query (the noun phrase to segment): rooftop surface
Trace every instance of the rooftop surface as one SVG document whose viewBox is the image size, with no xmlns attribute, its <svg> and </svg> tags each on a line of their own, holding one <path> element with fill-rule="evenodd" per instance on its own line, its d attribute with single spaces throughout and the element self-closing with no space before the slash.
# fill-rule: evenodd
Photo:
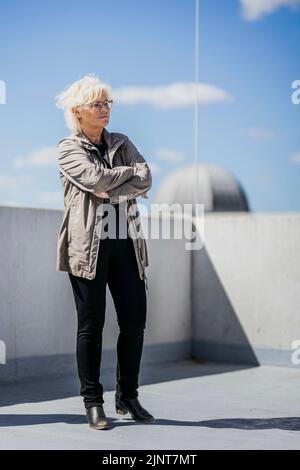
<svg viewBox="0 0 300 470">
<path fill-rule="evenodd" d="M 137 424 L 127 415 L 120 417 L 114 411 L 114 369 L 101 370 L 101 378 L 104 388 L 104 408 L 110 424 L 110 430 L 95 430 L 88 427 L 82 400 L 79 394 L 79 382 L 76 376 L 25 382 L 21 384 L 1 385 L 0 410 L 0 449 L 149 449 L 300 449 L 300 368 L 287 368 L 266 366 L 254 367 L 187 360 L 178 362 L 141 365 L 139 399 L 142 405 L 154 415 L 156 422 L 149 424 Z"/>
</svg>

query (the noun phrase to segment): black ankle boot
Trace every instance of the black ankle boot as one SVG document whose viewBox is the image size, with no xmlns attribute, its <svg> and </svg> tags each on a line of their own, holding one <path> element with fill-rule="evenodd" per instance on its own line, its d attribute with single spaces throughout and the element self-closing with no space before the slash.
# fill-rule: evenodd
<svg viewBox="0 0 300 470">
<path fill-rule="evenodd" d="M 88 422 L 90 427 L 96 429 L 107 429 L 109 428 L 107 419 L 105 413 L 103 409 L 103 405 L 98 405 L 100 406 L 94 406 L 86 409 L 86 414 Z"/>
<path fill-rule="evenodd" d="M 126 398 L 122 399 L 116 396 L 115 397 L 116 412 L 121 415 L 125 415 L 129 412 L 133 420 L 137 421 L 146 422 L 153 422 L 155 419 L 147 410 L 142 407 L 137 397 L 132 399 Z"/>
</svg>

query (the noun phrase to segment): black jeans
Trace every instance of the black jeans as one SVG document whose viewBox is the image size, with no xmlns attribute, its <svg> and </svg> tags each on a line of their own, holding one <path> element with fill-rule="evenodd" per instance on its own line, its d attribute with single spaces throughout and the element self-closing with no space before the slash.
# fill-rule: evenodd
<svg viewBox="0 0 300 470">
<path fill-rule="evenodd" d="M 145 281 L 140 279 L 132 238 L 105 238 L 100 240 L 95 279 L 91 280 L 75 276 L 68 272 L 72 287 L 76 306 L 78 323 L 76 352 L 78 371 L 81 384 L 80 392 L 86 408 L 104 403 L 103 396 L 103 385 L 99 382 L 102 348 L 102 332 L 105 320 L 106 294 L 106 285 L 108 284 L 113 300 L 116 311 L 119 328 L 119 334 L 117 344 L 116 394 L 122 398 L 138 398 L 138 378 L 143 346 L 147 304 L 145 285 Z"/>
</svg>

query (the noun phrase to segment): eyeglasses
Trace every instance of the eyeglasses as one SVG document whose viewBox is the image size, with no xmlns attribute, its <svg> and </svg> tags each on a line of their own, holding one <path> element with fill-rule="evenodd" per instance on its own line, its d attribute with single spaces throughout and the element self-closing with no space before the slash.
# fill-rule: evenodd
<svg viewBox="0 0 300 470">
<path fill-rule="evenodd" d="M 105 102 L 95 102 L 90 104 L 82 105 L 91 109 L 96 109 L 101 110 L 105 107 L 109 109 L 110 109 L 113 103 L 113 100 L 109 100 Z"/>
</svg>

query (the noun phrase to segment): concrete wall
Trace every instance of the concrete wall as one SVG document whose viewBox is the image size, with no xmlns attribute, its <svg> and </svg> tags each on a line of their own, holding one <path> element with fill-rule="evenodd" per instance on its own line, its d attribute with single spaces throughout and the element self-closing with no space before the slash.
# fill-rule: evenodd
<svg viewBox="0 0 300 470">
<path fill-rule="evenodd" d="M 193 254 L 192 280 L 193 356 L 225 361 L 282 365 L 295 367 L 291 361 L 292 342 L 300 338 L 300 214 L 250 214 L 228 213 L 224 214 L 205 214 L 205 248 Z"/>
<path fill-rule="evenodd" d="M 150 265 L 147 269 L 148 284 L 147 297 L 148 307 L 142 363 L 173 360 L 193 357 L 235 362 L 287 365 L 295 367 L 291 362 L 291 342 L 300 338 L 300 250 L 300 214 L 205 214 L 204 233 L 205 246 L 197 251 L 187 251 L 185 239 L 147 239 Z M 0 382 L 4 383 L 25 378 L 39 377 L 76 371 L 75 354 L 77 319 L 73 294 L 67 273 L 55 271 L 57 235 L 64 212 L 58 210 L 0 207 L 1 248 L 0 253 L 0 363 L 3 340 L 6 347 L 6 364 L 0 364 Z M 113 366 L 116 362 L 116 347 L 118 328 L 114 306 L 110 293 L 107 288 L 107 306 L 103 340 L 103 359 L 101 367 Z M 143 218 L 142 223 L 158 224 L 158 217 Z M 182 222 L 175 220 L 174 227 Z"/>
<path fill-rule="evenodd" d="M 0 340 L 4 341 L 6 348 L 6 364 L 0 364 L 0 382 L 4 383 L 25 378 L 59 374 L 76 371 L 75 351 L 76 341 L 77 318 L 72 289 L 67 272 L 56 272 L 56 255 L 57 237 L 63 214 L 62 210 L 24 208 L 0 207 L 0 227 L 1 239 L 0 262 Z M 147 274 L 148 280 L 147 300 L 148 304 L 147 325 L 142 359 L 143 363 L 178 359 L 190 357 L 191 350 L 190 311 L 190 274 L 191 270 L 190 253 L 183 250 L 183 240 L 147 240 L 151 267 Z M 107 287 L 107 299 L 106 320 L 103 335 L 103 359 L 101 367 L 113 366 L 116 362 L 116 346 L 118 331 L 116 314 L 110 292 Z"/>
</svg>

